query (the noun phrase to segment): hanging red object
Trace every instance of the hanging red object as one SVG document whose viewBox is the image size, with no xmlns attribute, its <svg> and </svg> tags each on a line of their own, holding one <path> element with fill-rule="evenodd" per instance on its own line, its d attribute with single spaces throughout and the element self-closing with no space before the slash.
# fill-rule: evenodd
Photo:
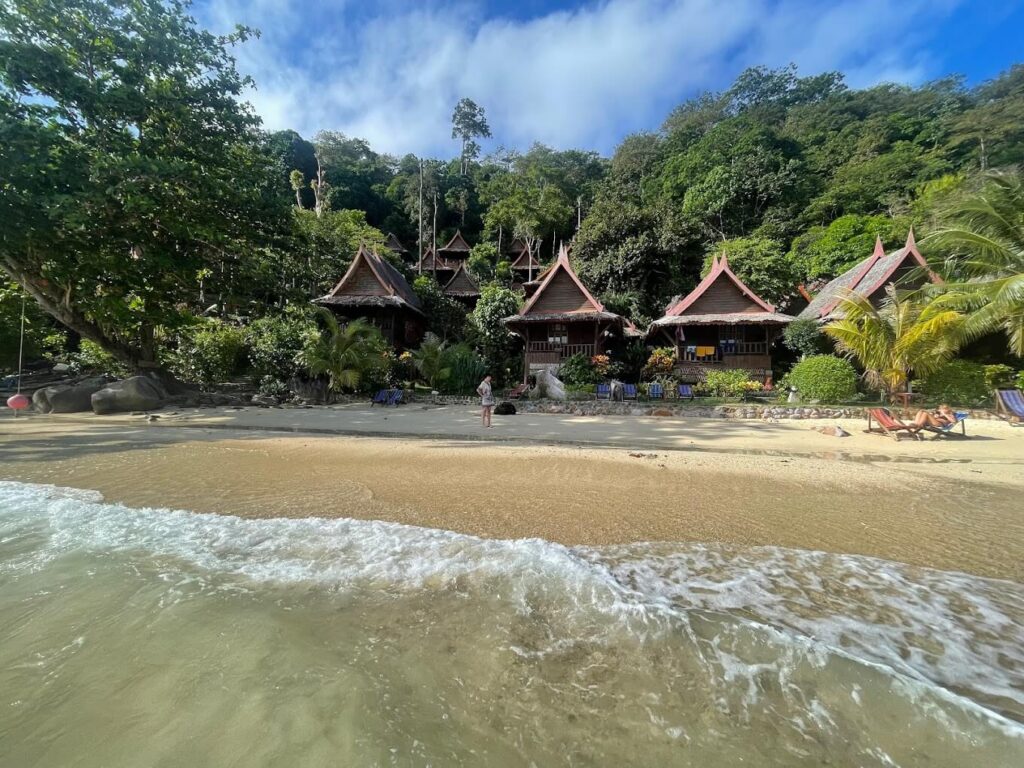
<svg viewBox="0 0 1024 768">
<path fill-rule="evenodd" d="M 7 406 L 13 410 L 17 411 L 26 409 L 30 406 L 30 401 L 28 397 L 22 394 L 16 394 L 6 399 Z"/>
</svg>

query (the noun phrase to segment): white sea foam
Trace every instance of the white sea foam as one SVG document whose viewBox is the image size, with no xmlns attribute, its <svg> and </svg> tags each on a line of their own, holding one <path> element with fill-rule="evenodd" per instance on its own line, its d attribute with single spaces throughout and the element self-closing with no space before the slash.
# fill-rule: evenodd
<svg viewBox="0 0 1024 768">
<path fill-rule="evenodd" d="M 566 547 L 540 540 L 500 541 L 382 522 L 312 518 L 255 520 L 169 510 L 134 509 L 105 502 L 96 492 L 0 481 L 0 571 L 13 578 L 74 552 L 144 554 L 178 582 L 194 578 L 235 579 L 235 586 L 295 585 L 384 596 L 432 588 L 497 595 L 525 614 L 535 609 L 538 600 L 573 614 L 578 626 L 592 629 L 592 616 L 603 616 L 636 632 L 686 631 L 707 656 L 724 685 L 743 690 L 744 706 L 754 705 L 760 695 L 759 674 L 770 670 L 786 692 L 789 676 L 799 667 L 821 667 L 839 655 L 883 670 L 908 697 L 926 694 L 982 714 L 1018 737 L 1024 730 L 1012 720 L 1024 712 L 1024 643 L 1021 636 L 1024 601 L 1023 585 L 901 565 L 869 558 L 768 548 L 745 549 L 687 544 L 639 544 L 608 548 Z M 807 732 L 834 727 L 828 710 L 812 697 L 800 707 Z M 761 660 L 737 649 L 739 633 L 760 632 L 773 650 Z M 730 631 L 722 631 L 718 616 L 728 617 Z M 848 694 L 859 704 L 862 690 Z"/>
</svg>

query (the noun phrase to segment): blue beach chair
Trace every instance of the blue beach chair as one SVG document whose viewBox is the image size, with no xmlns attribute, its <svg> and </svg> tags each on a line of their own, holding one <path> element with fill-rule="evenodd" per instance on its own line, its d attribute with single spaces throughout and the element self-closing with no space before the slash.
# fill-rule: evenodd
<svg viewBox="0 0 1024 768">
<path fill-rule="evenodd" d="M 1004 389 L 996 391 L 996 395 L 997 415 L 1002 419 L 1007 420 L 1012 426 L 1021 426 L 1024 422 L 1024 393 L 1019 389 Z"/>
<path fill-rule="evenodd" d="M 371 400 L 371 408 L 375 404 L 383 405 L 387 404 L 389 397 L 389 390 L 385 389 L 381 389 L 375 394 Z"/>
<path fill-rule="evenodd" d="M 623 384 L 623 399 L 628 400 L 637 400 L 637 386 L 634 384 Z"/>
<path fill-rule="evenodd" d="M 387 401 L 387 405 L 393 406 L 397 406 L 402 403 L 404 395 L 404 390 L 400 389 L 395 389 L 390 392 Z"/>
<path fill-rule="evenodd" d="M 596 399 L 600 400 L 605 399 L 610 400 L 611 396 L 611 385 L 608 383 L 598 383 L 596 389 Z"/>
<path fill-rule="evenodd" d="M 921 431 L 926 431 L 932 433 L 934 439 L 949 437 L 956 438 L 966 438 L 965 421 L 970 414 L 966 412 L 954 412 L 956 421 L 941 427 L 927 426 L 922 426 Z M 954 431 L 958 425 L 961 428 L 959 432 Z"/>
<path fill-rule="evenodd" d="M 657 382 L 652 382 L 648 388 L 648 398 L 653 400 L 656 399 L 664 399 L 664 390 L 663 385 Z"/>
<path fill-rule="evenodd" d="M 692 401 L 695 397 L 692 385 L 688 384 L 679 384 L 677 387 L 677 397 L 681 399 L 688 399 Z"/>
</svg>

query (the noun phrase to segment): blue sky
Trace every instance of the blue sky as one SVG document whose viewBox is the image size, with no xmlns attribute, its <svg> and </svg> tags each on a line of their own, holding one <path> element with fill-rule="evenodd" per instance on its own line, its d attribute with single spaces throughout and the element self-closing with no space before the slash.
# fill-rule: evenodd
<svg viewBox="0 0 1024 768">
<path fill-rule="evenodd" d="M 838 69 L 857 87 L 888 81 L 916 84 L 955 72 L 965 74 L 971 84 L 990 78 L 1024 57 L 1019 35 L 1024 26 L 1024 0 L 691 0 L 525 0 L 503 3 L 492 0 L 379 0 L 196 0 L 193 12 L 205 27 L 224 32 L 237 22 L 260 28 L 262 36 L 236 51 L 240 69 L 256 78 L 257 89 L 248 96 L 269 129 L 292 128 L 309 137 L 322 128 L 368 139 L 377 151 L 451 157 L 458 149 L 450 134 L 450 114 L 459 97 L 469 96 L 485 108 L 495 138 L 483 144 L 486 151 L 501 146 L 524 149 L 537 140 L 558 148 L 585 148 L 608 154 L 630 132 L 656 129 L 673 106 L 703 90 L 724 88 L 747 66 L 798 64 L 802 75 Z"/>
</svg>

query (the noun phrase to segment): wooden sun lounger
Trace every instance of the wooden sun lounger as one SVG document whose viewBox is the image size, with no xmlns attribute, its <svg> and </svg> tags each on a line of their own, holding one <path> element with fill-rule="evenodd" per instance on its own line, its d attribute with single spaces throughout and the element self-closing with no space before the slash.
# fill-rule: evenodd
<svg viewBox="0 0 1024 768">
<path fill-rule="evenodd" d="M 680 399 L 685 399 L 694 400 L 695 395 L 691 384 L 679 384 L 677 387 L 677 397 Z"/>
<path fill-rule="evenodd" d="M 921 439 L 918 433 L 918 428 L 914 425 L 909 425 L 896 418 L 885 408 L 875 408 L 867 410 L 868 426 L 866 433 L 886 435 L 898 440 L 905 434 L 910 436 L 914 439 Z"/>
<path fill-rule="evenodd" d="M 382 405 L 386 405 L 390 395 L 389 390 L 385 389 L 381 389 L 371 398 L 371 407 L 376 404 Z"/>
<path fill-rule="evenodd" d="M 998 417 L 1007 421 L 1014 426 L 1021 426 L 1024 422 L 1024 393 L 1019 389 L 996 390 L 995 397 Z"/>
<path fill-rule="evenodd" d="M 596 399 L 600 400 L 604 399 L 611 400 L 611 385 L 607 383 L 598 383 L 596 389 Z"/>
<path fill-rule="evenodd" d="M 394 406 L 398 406 L 403 400 L 404 394 L 404 390 L 400 389 L 393 389 L 390 393 L 387 400 L 387 405 Z"/>
<path fill-rule="evenodd" d="M 528 391 L 529 385 L 525 383 L 521 383 L 507 391 L 505 395 L 506 399 L 515 400 L 521 399 L 526 393 Z"/>
<path fill-rule="evenodd" d="M 653 382 L 649 385 L 648 392 L 648 399 L 664 399 L 664 387 L 659 383 Z"/>
<path fill-rule="evenodd" d="M 628 400 L 637 400 L 637 386 L 634 384 L 623 384 L 623 399 Z"/>
</svg>

